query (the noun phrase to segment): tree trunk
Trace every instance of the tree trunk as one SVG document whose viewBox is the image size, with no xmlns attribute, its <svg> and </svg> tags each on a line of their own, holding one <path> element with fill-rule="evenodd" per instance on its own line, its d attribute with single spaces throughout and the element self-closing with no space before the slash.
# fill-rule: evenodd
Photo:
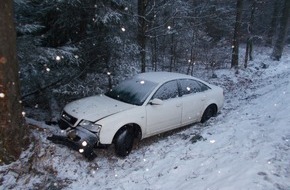
<svg viewBox="0 0 290 190">
<path fill-rule="evenodd" d="M 233 67 L 237 69 L 239 64 L 238 62 L 239 56 L 239 40 L 240 36 L 241 20 L 242 16 L 243 0 L 237 0 L 237 5 L 236 20 L 235 24 L 234 35 L 232 43 L 232 58 L 231 65 L 232 69 Z"/>
<path fill-rule="evenodd" d="M 18 65 L 16 55 L 16 36 L 14 23 L 13 16 L 13 0 L 3 0 L 0 4 L 0 50 L 0 165 L 4 164 L 8 164 L 18 159 L 22 151 L 28 144 L 28 139 L 27 135 L 28 131 L 24 121 L 20 99 L 20 90 L 19 86 Z"/>
<path fill-rule="evenodd" d="M 147 3 L 147 0 L 138 0 L 138 30 L 137 39 L 140 50 L 141 64 L 141 72 L 145 72 L 146 68 L 146 24 L 145 15 Z"/>
<path fill-rule="evenodd" d="M 244 68 L 247 68 L 248 64 L 248 60 L 250 49 L 249 51 L 250 47 L 249 49 L 250 45 L 251 42 L 249 40 L 249 38 L 247 39 L 246 50 L 245 55 Z"/>
<path fill-rule="evenodd" d="M 157 35 L 156 28 L 155 30 L 156 24 L 156 19 L 153 15 L 152 24 L 153 29 L 154 27 L 153 33 L 153 37 L 151 37 L 151 41 L 152 57 L 152 69 L 155 71 L 157 71 L 157 67 L 158 55 L 157 40 L 158 40 Z M 156 15 L 156 7 L 155 5 L 153 8 L 153 12 L 154 14 L 155 15 Z M 154 6 L 155 4 L 156 4 L 155 0 L 154 1 Z"/>
<path fill-rule="evenodd" d="M 174 38 L 174 34 L 171 34 L 171 38 L 170 53 L 170 61 L 169 72 L 172 72 L 174 66 L 175 58 L 175 51 Z"/>
<path fill-rule="evenodd" d="M 193 73 L 195 58 L 193 53 L 194 49 L 193 51 L 193 46 L 191 46 L 191 50 L 190 59 L 188 61 L 187 75 L 193 75 Z"/>
<path fill-rule="evenodd" d="M 278 34 L 277 39 L 273 48 L 273 51 L 271 57 L 274 60 L 279 61 L 282 55 L 284 45 L 287 34 L 288 28 L 289 15 L 290 7 L 290 0 L 285 0 L 284 3 L 283 9 L 282 16 L 280 19 L 280 24 L 278 30 Z"/>
<path fill-rule="evenodd" d="M 271 47 L 273 42 L 273 37 L 275 33 L 277 26 L 277 20 L 279 19 L 277 19 L 279 15 L 279 8 L 280 0 L 275 0 L 274 8 L 272 16 L 271 24 L 269 28 L 267 37 L 266 44 L 267 45 Z"/>
<path fill-rule="evenodd" d="M 253 33 L 254 16 L 256 7 L 256 0 L 252 0 L 251 11 L 250 22 L 249 20 L 248 27 L 248 35 L 246 47 L 246 51 L 245 58 L 244 67 L 247 68 L 248 64 L 248 58 L 251 62 L 253 59 L 253 54 L 252 56 L 253 50 L 253 36 L 252 31 Z"/>
<path fill-rule="evenodd" d="M 152 69 L 155 71 L 157 71 L 157 39 L 156 32 L 154 32 L 154 36 L 151 41 L 151 44 L 152 48 L 151 46 L 152 54 L 151 52 L 152 56 L 152 60 L 151 58 L 152 62 Z"/>
</svg>

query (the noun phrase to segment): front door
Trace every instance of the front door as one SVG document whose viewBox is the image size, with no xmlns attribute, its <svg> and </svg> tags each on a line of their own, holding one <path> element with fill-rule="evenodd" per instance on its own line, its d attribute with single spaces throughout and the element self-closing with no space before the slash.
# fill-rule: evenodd
<svg viewBox="0 0 290 190">
<path fill-rule="evenodd" d="M 174 80 L 166 83 L 161 86 L 156 92 L 153 96 L 152 99 L 158 99 L 162 100 L 162 104 L 154 105 L 153 105 L 149 103 L 146 107 L 147 119 L 147 129 L 146 131 L 148 136 L 149 136 L 169 130 L 180 126 L 181 124 L 182 104 L 181 100 L 179 96 L 177 81 Z"/>
</svg>

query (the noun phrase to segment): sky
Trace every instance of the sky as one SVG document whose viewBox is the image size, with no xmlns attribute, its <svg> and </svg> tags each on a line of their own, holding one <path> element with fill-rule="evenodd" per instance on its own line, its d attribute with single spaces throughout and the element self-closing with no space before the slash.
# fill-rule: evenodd
<svg viewBox="0 0 290 190">
<path fill-rule="evenodd" d="M 98 156 L 93 161 L 89 162 L 77 152 L 69 149 L 65 146 L 53 144 L 45 138 L 51 134 L 62 133 L 56 126 L 49 126 L 35 118 L 27 118 L 28 123 L 38 126 L 39 130 L 33 132 L 36 137 L 35 144 L 28 150 L 23 153 L 20 160 L 7 166 L 0 166 L 0 189 L 121 189 L 141 189 L 152 190 L 175 189 L 190 190 L 194 189 L 205 190 L 225 190 L 240 189 L 271 190 L 275 189 L 284 190 L 290 189 L 290 68 L 290 47 L 285 48 L 281 61 L 272 61 L 269 56 L 271 52 L 270 48 L 256 47 L 254 55 L 254 61 L 250 62 L 248 68 L 240 68 L 238 75 L 232 69 L 221 69 L 214 71 L 218 78 L 211 78 L 207 71 L 196 71 L 195 75 L 209 82 L 223 87 L 225 92 L 225 104 L 218 116 L 203 124 L 198 123 L 182 129 L 145 139 L 135 145 L 130 155 L 123 159 L 115 156 L 113 147 L 96 150 Z M 30 169 L 28 175 L 22 171 L 26 168 Z M 35 158 L 28 159 L 33 153 Z"/>
</svg>

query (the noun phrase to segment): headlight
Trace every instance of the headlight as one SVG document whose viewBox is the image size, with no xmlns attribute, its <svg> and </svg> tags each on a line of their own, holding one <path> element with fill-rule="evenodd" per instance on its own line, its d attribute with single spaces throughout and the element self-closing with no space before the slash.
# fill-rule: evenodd
<svg viewBox="0 0 290 190">
<path fill-rule="evenodd" d="M 83 148 L 84 147 L 88 145 L 87 141 L 83 141 L 82 144 Z"/>
<path fill-rule="evenodd" d="M 97 133 L 99 133 L 101 129 L 101 125 L 96 124 L 92 122 L 86 120 L 82 120 L 79 125 L 84 128 L 90 131 Z"/>
<path fill-rule="evenodd" d="M 79 149 L 79 152 L 82 153 L 84 152 L 84 149 Z"/>
</svg>

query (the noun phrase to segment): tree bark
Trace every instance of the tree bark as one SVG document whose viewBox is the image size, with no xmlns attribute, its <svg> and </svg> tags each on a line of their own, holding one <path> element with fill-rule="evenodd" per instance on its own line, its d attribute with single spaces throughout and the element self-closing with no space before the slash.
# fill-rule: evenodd
<svg viewBox="0 0 290 190">
<path fill-rule="evenodd" d="M 140 50 L 141 64 L 141 72 L 145 72 L 146 68 L 146 24 L 145 15 L 147 3 L 147 0 L 138 0 L 138 28 L 137 39 Z"/>
<path fill-rule="evenodd" d="M 171 37 L 170 52 L 170 61 L 169 72 L 172 72 L 175 67 L 176 59 L 176 53 L 175 38 L 174 33 L 173 33 L 169 36 Z M 174 21 L 173 19 L 172 26 L 174 26 Z"/>
<path fill-rule="evenodd" d="M 241 20 L 242 16 L 243 0 L 237 0 L 237 6 L 236 4 L 237 9 L 236 16 L 236 20 L 235 24 L 234 35 L 232 43 L 232 55 L 231 66 L 233 69 L 233 67 L 237 69 L 239 64 L 238 60 L 239 58 L 239 40 L 240 36 Z"/>
<path fill-rule="evenodd" d="M 274 45 L 273 50 L 271 57 L 274 60 L 279 61 L 282 55 L 283 50 L 285 41 L 287 35 L 288 27 L 289 16 L 290 6 L 290 0 L 285 0 L 284 3 L 283 9 L 282 16 L 280 19 L 280 24 L 278 30 L 278 34 L 277 39 Z"/>
<path fill-rule="evenodd" d="M 152 69 L 155 71 L 157 71 L 157 39 L 156 32 L 154 32 L 154 36 L 151 41 L 151 51 L 152 57 L 151 61 Z"/>
<path fill-rule="evenodd" d="M 16 53 L 16 35 L 13 17 L 13 0 L 3 0 L 0 4 L 0 73 L 0 165 L 4 164 L 8 164 L 18 159 L 23 149 L 28 143 L 28 136 L 27 138 L 28 131 L 24 121 L 22 110 L 22 106 L 20 100 L 20 90 L 19 86 L 18 65 Z"/>
<path fill-rule="evenodd" d="M 256 0 L 252 0 L 251 11 L 250 22 L 249 20 L 248 27 L 248 36 L 247 40 L 246 49 L 245 58 L 244 67 L 247 68 L 248 64 L 248 60 L 252 61 L 253 59 L 253 33 L 254 17 L 255 12 L 256 8 Z"/>
<path fill-rule="evenodd" d="M 270 48 L 273 44 L 273 37 L 275 33 L 277 26 L 279 14 L 279 10 L 280 0 L 275 0 L 274 8 L 271 21 L 271 24 L 269 28 L 267 37 L 266 41 L 266 45 L 270 46 Z"/>
</svg>

